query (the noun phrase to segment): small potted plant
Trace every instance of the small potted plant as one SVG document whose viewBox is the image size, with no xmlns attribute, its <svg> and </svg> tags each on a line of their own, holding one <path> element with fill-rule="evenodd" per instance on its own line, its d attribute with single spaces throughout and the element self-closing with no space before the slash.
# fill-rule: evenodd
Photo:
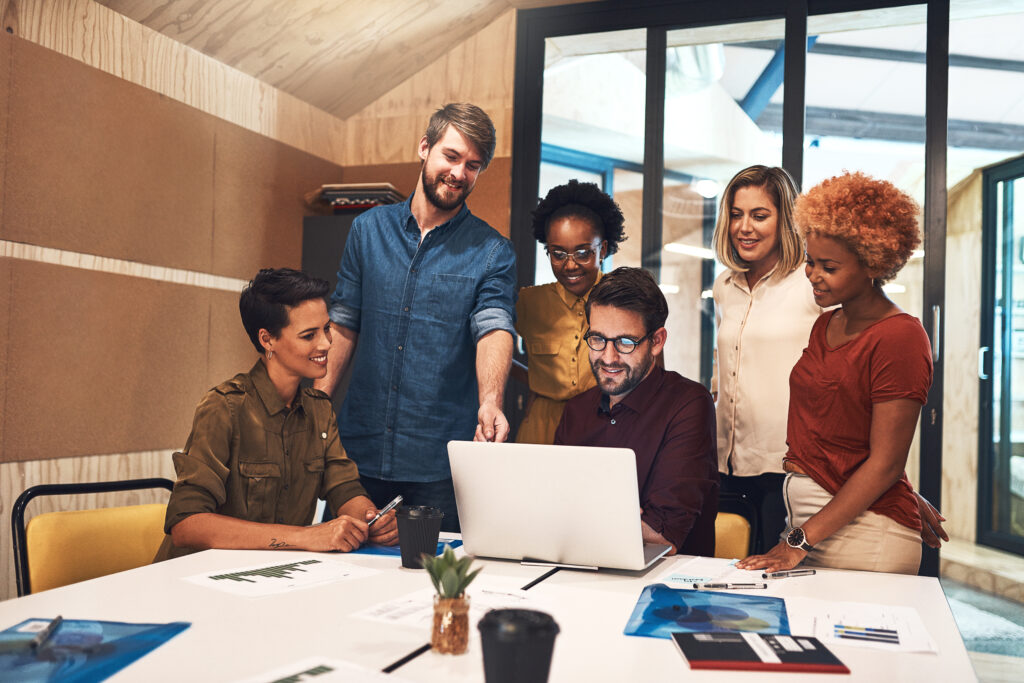
<svg viewBox="0 0 1024 683">
<path fill-rule="evenodd" d="M 435 557 L 425 554 L 421 557 L 423 565 L 429 575 L 435 589 L 433 626 L 431 636 L 431 647 L 442 654 L 461 654 L 467 651 L 469 632 L 469 598 L 464 591 L 483 568 L 470 569 L 474 557 L 464 556 L 458 559 L 450 546 L 446 546 L 442 554 Z"/>
</svg>

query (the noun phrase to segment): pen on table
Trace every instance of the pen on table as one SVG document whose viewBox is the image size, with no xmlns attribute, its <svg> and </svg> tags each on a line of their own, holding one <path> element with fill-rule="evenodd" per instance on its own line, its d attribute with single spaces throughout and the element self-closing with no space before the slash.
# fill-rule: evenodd
<svg viewBox="0 0 1024 683">
<path fill-rule="evenodd" d="M 767 579 L 778 579 L 792 577 L 815 575 L 816 570 L 812 569 L 797 569 L 795 570 L 786 570 L 769 573 L 762 573 L 762 578 Z"/>
<path fill-rule="evenodd" d="M 58 615 L 41 631 L 34 637 L 30 644 L 32 649 L 36 650 L 47 642 L 63 621 L 62 616 Z"/>
<path fill-rule="evenodd" d="M 736 589 L 763 589 L 767 588 L 767 583 L 758 583 L 749 582 L 745 583 L 693 583 L 693 589 L 725 589 L 729 590 Z"/>
<path fill-rule="evenodd" d="M 403 496 L 398 495 L 374 516 L 375 517 L 368 522 L 368 526 L 372 526 L 376 522 L 385 514 L 398 506 L 403 500 Z"/>
</svg>

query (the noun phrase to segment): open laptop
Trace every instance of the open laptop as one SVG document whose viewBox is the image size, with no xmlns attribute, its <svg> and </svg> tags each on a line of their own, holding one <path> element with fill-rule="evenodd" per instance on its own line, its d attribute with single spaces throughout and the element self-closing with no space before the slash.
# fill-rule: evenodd
<svg viewBox="0 0 1024 683">
<path fill-rule="evenodd" d="M 635 455 L 631 449 L 451 441 L 448 450 L 465 552 L 479 556 L 584 568 L 645 569 L 671 549 L 668 545 L 645 544 L 642 539 Z"/>
</svg>

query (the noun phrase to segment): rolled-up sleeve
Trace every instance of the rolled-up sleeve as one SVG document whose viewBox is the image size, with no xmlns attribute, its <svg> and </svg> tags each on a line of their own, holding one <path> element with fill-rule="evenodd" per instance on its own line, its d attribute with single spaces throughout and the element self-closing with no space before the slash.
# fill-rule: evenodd
<svg viewBox="0 0 1024 683">
<path fill-rule="evenodd" d="M 362 238 L 361 240 L 363 222 L 358 218 L 354 221 L 347 240 L 337 275 L 337 286 L 330 299 L 329 314 L 331 321 L 337 325 L 351 329 L 357 332 L 360 330 L 362 305 Z"/>
<path fill-rule="evenodd" d="M 495 330 L 505 330 L 515 337 L 516 259 L 512 244 L 506 239 L 502 238 L 495 243 L 488 255 L 486 273 L 477 292 L 477 298 L 470 319 L 470 330 L 475 341 Z"/>
<path fill-rule="evenodd" d="M 706 497 L 714 493 L 718 481 L 716 449 L 715 415 L 713 402 L 706 392 L 695 392 L 695 396 L 678 410 L 666 432 L 663 446 L 659 451 L 648 480 L 650 484 L 642 513 L 642 520 L 676 547 L 681 548 L 702 511 Z"/>
<path fill-rule="evenodd" d="M 228 460 L 230 456 L 232 435 L 230 407 L 225 396 L 212 390 L 200 403 L 196 410 L 191 435 L 184 450 L 172 455 L 177 479 L 169 501 L 165 521 L 165 532 L 170 533 L 172 527 L 185 518 L 194 514 L 215 511 L 226 502 L 226 484 L 229 474 Z"/>
</svg>

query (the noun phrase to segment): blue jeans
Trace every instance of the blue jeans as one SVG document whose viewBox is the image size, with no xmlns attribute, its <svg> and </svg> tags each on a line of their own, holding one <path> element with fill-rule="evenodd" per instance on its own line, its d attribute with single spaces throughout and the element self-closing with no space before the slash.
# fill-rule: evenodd
<svg viewBox="0 0 1024 683">
<path fill-rule="evenodd" d="M 429 482 L 410 482 L 385 480 L 368 477 L 360 477 L 360 481 L 370 498 L 378 508 L 382 507 L 398 495 L 403 495 L 403 505 L 408 506 L 414 505 L 440 508 L 444 514 L 441 531 L 459 533 L 460 529 L 452 479 Z M 325 508 L 323 522 L 332 519 L 336 516 L 329 508 Z"/>
</svg>

